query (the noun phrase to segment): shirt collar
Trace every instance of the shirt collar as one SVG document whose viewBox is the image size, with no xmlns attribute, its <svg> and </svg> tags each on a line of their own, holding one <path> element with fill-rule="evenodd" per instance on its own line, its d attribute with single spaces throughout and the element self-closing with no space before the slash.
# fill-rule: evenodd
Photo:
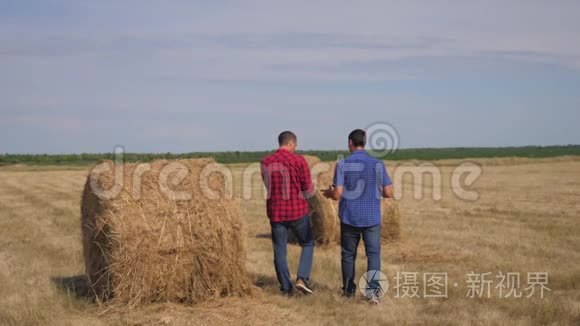
<svg viewBox="0 0 580 326">
<path fill-rule="evenodd" d="M 290 151 L 284 148 L 279 148 L 275 151 L 278 152 L 285 152 L 290 153 Z"/>
</svg>

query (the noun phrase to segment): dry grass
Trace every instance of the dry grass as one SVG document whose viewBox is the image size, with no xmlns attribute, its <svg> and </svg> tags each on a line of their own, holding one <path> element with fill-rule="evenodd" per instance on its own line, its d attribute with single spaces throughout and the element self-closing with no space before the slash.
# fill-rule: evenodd
<svg viewBox="0 0 580 326">
<path fill-rule="evenodd" d="M 246 250 L 245 245 L 245 231 L 239 215 L 239 202 L 225 198 L 225 179 L 220 175 L 215 173 L 208 183 L 209 188 L 220 194 L 219 198 L 211 199 L 204 195 L 198 181 L 202 170 L 207 166 L 216 162 L 211 159 L 165 161 L 161 160 L 152 162 L 136 184 L 134 176 L 138 168 L 138 164 L 124 164 L 123 169 L 125 178 L 120 193 L 112 198 L 101 198 L 91 183 L 92 178 L 101 189 L 110 189 L 115 183 L 115 175 L 112 162 L 104 162 L 110 169 L 105 173 L 90 175 L 84 187 L 81 211 L 85 262 L 90 284 L 100 301 L 106 299 L 112 303 L 125 306 L 156 302 L 179 302 L 193 304 L 225 296 L 251 294 L 251 286 L 245 271 Z M 160 171 L 171 164 L 178 164 L 189 173 L 172 191 L 188 191 L 192 200 L 170 200 L 159 185 Z"/>
<path fill-rule="evenodd" d="M 381 236 L 383 244 L 387 244 L 393 242 L 399 241 L 401 238 L 401 217 L 398 203 L 392 199 L 384 199 L 382 202 L 382 219 Z"/>
<path fill-rule="evenodd" d="M 482 196 L 475 202 L 462 202 L 446 190 L 442 200 L 413 200 L 410 180 L 405 179 L 404 198 L 398 202 L 404 219 L 402 243 L 383 245 L 382 264 L 392 283 L 396 271 L 428 272 L 433 271 L 448 271 L 450 283 L 457 282 L 459 287 L 449 286 L 449 298 L 445 300 L 396 299 L 391 289 L 380 306 L 369 306 L 361 300 L 348 301 L 339 296 L 340 278 L 339 247 L 316 248 L 312 277 L 318 285 L 317 296 L 286 299 L 279 296 L 272 263 L 272 250 L 263 197 L 241 202 L 241 215 L 248 225 L 248 257 L 246 267 L 254 283 L 263 289 L 256 297 L 217 299 L 192 307 L 170 304 L 156 304 L 134 309 L 103 312 L 88 299 L 82 274 L 84 270 L 80 232 L 79 201 L 86 171 L 13 171 L 0 170 L 0 301 L 0 325 L 42 325 L 173 324 L 240 324 L 245 325 L 294 324 L 328 325 L 343 324 L 418 324 L 442 325 L 455 324 L 572 325 L 580 323 L 580 200 L 580 161 L 558 159 L 520 162 L 496 162 L 485 160 L 484 173 L 475 186 Z M 465 274 L 471 271 L 481 272 L 514 271 L 524 272 L 544 271 L 550 273 L 550 291 L 544 299 L 466 299 Z M 289 262 L 293 272 L 297 266 L 299 247 L 289 246 Z M 442 166 L 444 187 L 448 182 L 453 161 L 436 162 Z M 236 193 L 241 193 L 240 177 L 243 166 L 238 165 L 234 168 Z M 357 266 L 359 276 L 365 267 L 364 254 L 361 250 Z M 255 194 L 260 193 L 259 175 L 256 175 Z"/>
</svg>

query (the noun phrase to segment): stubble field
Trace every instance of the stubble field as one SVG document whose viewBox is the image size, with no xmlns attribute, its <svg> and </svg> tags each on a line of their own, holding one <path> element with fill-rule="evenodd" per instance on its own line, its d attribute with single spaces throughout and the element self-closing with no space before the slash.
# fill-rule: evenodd
<svg viewBox="0 0 580 326">
<path fill-rule="evenodd" d="M 271 324 L 318 325 L 353 324 L 415 324 L 580 325 L 580 160 L 576 158 L 549 159 L 482 159 L 476 161 L 484 172 L 470 189 L 479 192 L 479 200 L 463 201 L 450 190 L 450 174 L 460 161 L 434 161 L 442 173 L 442 199 L 433 201 L 431 194 L 432 183 L 430 179 L 421 184 L 407 176 L 403 180 L 402 192 L 398 193 L 403 221 L 403 239 L 400 243 L 384 245 L 382 249 L 382 266 L 391 286 L 379 306 L 370 306 L 360 297 L 350 301 L 340 296 L 340 247 L 316 248 L 312 276 L 317 288 L 315 296 L 286 298 L 279 296 L 272 260 L 272 249 L 259 176 L 254 174 L 253 181 L 242 184 L 242 175 L 248 165 L 230 165 L 234 175 L 235 194 L 240 197 L 242 215 L 248 226 L 248 259 L 246 267 L 259 290 L 253 298 L 225 298 L 191 307 L 174 304 L 157 304 L 130 310 L 100 307 L 92 302 L 82 275 L 84 271 L 80 235 L 80 195 L 87 173 L 87 168 L 8 166 L 0 167 L 0 325 L 97 325 L 120 324 L 144 325 L 171 324 L 182 325 L 228 324 L 267 325 Z M 448 274 L 447 298 L 424 298 L 423 275 L 434 272 Z M 501 298 L 495 286 L 500 282 L 496 277 L 499 272 L 520 274 L 523 298 Z M 397 298 L 396 281 L 397 272 L 417 273 L 419 284 L 418 298 Z M 482 297 L 470 298 L 467 273 L 490 273 L 491 286 L 489 298 L 485 289 Z M 531 298 L 526 298 L 527 275 L 536 272 L 545 272 L 549 275 L 548 289 L 541 300 L 538 290 Z M 290 269 L 295 272 L 300 248 L 292 245 L 289 250 Z M 357 264 L 359 276 L 366 269 L 366 260 L 361 246 Z M 418 201 L 412 195 L 416 187 L 422 187 L 424 198 Z M 393 174 L 398 167 L 388 163 L 389 172 Z M 243 198 L 245 194 L 252 193 L 250 200 Z"/>
</svg>

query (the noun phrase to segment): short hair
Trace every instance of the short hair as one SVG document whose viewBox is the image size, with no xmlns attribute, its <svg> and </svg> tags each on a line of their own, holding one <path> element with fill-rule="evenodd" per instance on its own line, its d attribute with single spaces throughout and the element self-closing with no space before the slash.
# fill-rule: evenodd
<svg viewBox="0 0 580 326">
<path fill-rule="evenodd" d="M 288 144 L 292 141 L 297 142 L 297 137 L 293 132 L 289 131 L 285 131 L 281 133 L 280 133 L 278 137 L 278 142 L 280 146 L 283 146 Z"/>
<path fill-rule="evenodd" d="M 364 147 L 366 144 L 366 133 L 364 130 L 360 129 L 356 129 L 349 134 L 348 138 L 352 143 L 354 146 L 359 147 Z"/>
</svg>

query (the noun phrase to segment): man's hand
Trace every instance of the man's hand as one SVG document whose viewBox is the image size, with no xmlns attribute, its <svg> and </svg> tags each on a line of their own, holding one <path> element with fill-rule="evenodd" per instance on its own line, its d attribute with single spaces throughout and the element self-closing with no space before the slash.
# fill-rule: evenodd
<svg viewBox="0 0 580 326">
<path fill-rule="evenodd" d="M 343 190 L 344 189 L 341 185 L 340 187 L 330 186 L 329 188 L 324 191 L 323 190 L 323 195 L 327 198 L 338 201 L 342 196 Z"/>
<path fill-rule="evenodd" d="M 330 187 L 323 191 L 324 198 L 325 197 L 331 199 L 333 199 L 334 195 L 334 189 L 331 185 Z"/>
<path fill-rule="evenodd" d="M 383 187 L 383 192 L 382 197 L 387 198 L 394 198 L 394 192 L 393 187 L 392 185 L 388 185 Z"/>
</svg>

